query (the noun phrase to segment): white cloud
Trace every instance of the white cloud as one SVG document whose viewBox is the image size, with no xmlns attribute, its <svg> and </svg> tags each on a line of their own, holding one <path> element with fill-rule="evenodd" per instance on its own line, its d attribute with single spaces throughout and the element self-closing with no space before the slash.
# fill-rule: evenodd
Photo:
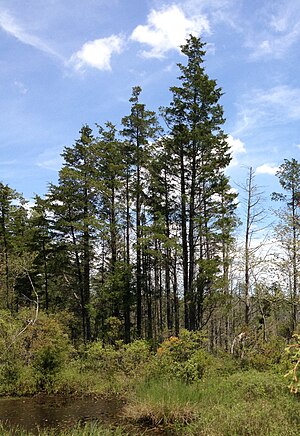
<svg viewBox="0 0 300 436">
<path fill-rule="evenodd" d="M 256 60 L 265 57 L 280 58 L 284 57 L 290 48 L 300 40 L 300 9 L 299 2 L 292 0 L 287 0 L 284 2 L 280 2 L 276 5 L 267 2 L 265 8 L 264 13 L 262 13 L 263 20 L 263 30 L 259 31 L 255 28 L 255 33 L 249 34 L 247 46 L 252 49 L 251 59 Z"/>
<path fill-rule="evenodd" d="M 258 167 L 257 167 L 255 172 L 256 174 L 260 174 L 275 175 L 279 168 L 276 166 L 277 165 L 272 163 L 270 164 L 266 163 L 262 165 Z"/>
<path fill-rule="evenodd" d="M 42 40 L 36 36 L 29 33 L 21 26 L 9 12 L 4 10 L 0 10 L 0 26 L 4 31 L 18 40 L 24 44 L 29 45 L 39 50 L 57 57 L 61 56 L 58 54 Z"/>
<path fill-rule="evenodd" d="M 238 105 L 239 107 L 237 123 L 233 131 L 235 135 L 240 135 L 248 131 L 258 129 L 264 126 L 277 125 L 300 120 L 300 88 L 296 88 L 286 85 L 281 85 L 266 89 L 255 89 L 251 92 L 243 95 Z"/>
<path fill-rule="evenodd" d="M 231 167 L 239 165 L 238 164 L 238 155 L 246 153 L 245 145 L 244 144 L 240 139 L 236 138 L 235 139 L 232 135 L 228 135 L 227 141 L 230 147 L 232 156 L 232 160 L 230 164 Z"/>
<path fill-rule="evenodd" d="M 39 155 L 37 160 L 36 163 L 37 166 L 44 169 L 57 172 L 61 167 L 62 165 L 62 160 L 63 160 L 60 154 L 62 150 L 58 149 L 52 149 L 50 150 L 46 150 Z"/>
<path fill-rule="evenodd" d="M 251 59 L 256 60 L 266 56 L 269 56 L 275 58 L 281 58 L 287 53 L 288 49 L 298 41 L 300 36 L 300 27 L 298 24 L 292 27 L 290 31 L 285 34 L 278 36 L 277 37 L 271 34 L 260 42 L 255 40 L 253 43 L 247 44 L 252 50 Z"/>
<path fill-rule="evenodd" d="M 28 90 L 24 84 L 22 82 L 15 80 L 14 83 L 14 85 L 20 94 L 24 95 L 27 94 Z"/>
<path fill-rule="evenodd" d="M 276 32 L 280 33 L 289 32 L 291 28 L 295 27 L 299 21 L 300 13 L 300 7 L 299 2 L 295 2 L 294 0 L 285 0 L 285 2 L 278 2 L 277 8 L 272 8 L 272 12 L 269 17 L 270 27 L 274 29 Z"/>
<path fill-rule="evenodd" d="M 86 42 L 81 49 L 71 56 L 70 62 L 74 67 L 77 71 L 81 71 L 85 69 L 85 67 L 92 67 L 101 70 L 111 70 L 111 57 L 113 53 L 119 53 L 122 51 L 124 43 L 123 39 L 119 36 L 115 35 L 112 35 L 109 37 Z"/>
<path fill-rule="evenodd" d="M 179 46 L 184 43 L 189 34 L 197 36 L 203 32 L 210 33 L 210 28 L 208 20 L 205 15 L 199 15 L 188 18 L 180 7 L 174 4 L 159 10 L 152 10 L 148 16 L 146 25 L 140 25 L 135 28 L 131 35 L 131 39 L 140 43 L 150 46 L 150 50 L 141 52 L 146 57 L 150 57 L 163 58 L 166 52 L 172 49 L 179 49 Z"/>
<path fill-rule="evenodd" d="M 293 88 L 287 85 L 280 85 L 272 88 L 266 92 L 260 92 L 256 97 L 256 102 L 263 107 L 268 109 L 273 108 L 273 114 L 275 110 L 280 117 L 284 117 L 289 119 L 300 120 L 300 88 Z"/>
</svg>

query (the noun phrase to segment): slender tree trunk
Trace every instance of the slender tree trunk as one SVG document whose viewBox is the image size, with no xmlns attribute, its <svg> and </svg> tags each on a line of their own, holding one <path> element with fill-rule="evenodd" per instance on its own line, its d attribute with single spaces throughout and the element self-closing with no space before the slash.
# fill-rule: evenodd
<svg viewBox="0 0 300 436">
<path fill-rule="evenodd" d="M 49 309 L 49 302 L 48 283 L 48 268 L 46 252 L 45 244 L 45 240 L 43 238 L 42 245 L 43 254 L 44 272 L 44 278 L 45 296 L 45 307 L 46 313 Z"/>
<path fill-rule="evenodd" d="M 195 146 L 193 143 L 192 171 L 191 178 L 190 200 L 189 209 L 189 272 L 189 278 L 188 282 L 189 296 L 189 320 L 190 326 L 188 327 L 192 330 L 196 330 L 196 307 L 195 296 L 193 290 L 193 283 L 195 272 L 195 234 L 194 236 L 195 231 L 194 229 L 195 225 L 194 221 L 195 209 L 195 196 L 196 174 Z"/>
<path fill-rule="evenodd" d="M 292 285 L 292 319 L 293 331 L 295 331 L 297 326 L 298 320 L 298 282 L 297 275 L 298 277 L 297 258 L 297 230 L 296 225 L 297 221 L 296 210 L 296 195 L 294 187 L 292 193 L 292 236 L 293 240 L 292 245 Z"/>
<path fill-rule="evenodd" d="M 82 325 L 83 341 L 86 342 L 86 326 L 85 305 L 85 300 L 83 284 L 83 279 L 81 270 L 79 254 L 77 248 L 77 244 L 76 240 L 75 233 L 73 226 L 71 225 L 70 229 L 72 238 L 72 242 L 74 247 L 75 255 L 75 259 L 77 272 L 78 282 L 78 286 L 80 294 L 80 301 L 81 311 Z"/>
<path fill-rule="evenodd" d="M 141 250 L 140 246 L 141 242 L 141 187 L 140 164 L 140 148 L 139 144 L 138 139 L 137 140 L 136 150 L 137 154 L 137 171 L 136 194 L 136 232 L 137 236 L 136 239 L 137 243 L 136 254 L 136 313 L 136 320 L 137 336 L 139 339 L 142 335 L 142 273 Z M 137 138 L 140 136 L 137 131 Z"/>
<path fill-rule="evenodd" d="M 170 271 L 171 251 L 169 245 L 165 250 L 165 278 L 166 300 L 166 307 L 167 327 L 169 332 L 171 332 L 173 327 L 173 323 L 171 313 L 171 290 Z M 167 172 L 165 169 L 164 174 L 164 178 L 165 200 L 165 215 L 166 237 L 168 241 L 170 238 L 170 220 L 169 216 L 170 212 L 168 189 L 167 178 Z"/>
<path fill-rule="evenodd" d="M 115 200 L 115 190 L 113 186 L 112 190 L 110 203 L 111 201 L 110 222 L 110 230 L 111 250 L 111 265 L 112 273 L 113 271 L 114 273 L 117 260 L 117 244 L 116 225 L 116 221 Z"/>
<path fill-rule="evenodd" d="M 180 324 L 179 307 L 178 290 L 177 269 L 177 256 L 175 252 L 174 257 L 173 280 L 173 290 L 174 310 L 175 331 L 175 336 L 179 337 Z"/>
<path fill-rule="evenodd" d="M 84 256 L 83 273 L 84 281 L 83 279 L 84 285 L 84 314 L 86 321 L 86 340 L 89 341 L 91 340 L 91 327 L 89 311 L 90 297 L 90 238 L 89 231 L 87 228 L 84 233 Z"/>
<path fill-rule="evenodd" d="M 125 289 L 123 302 L 124 308 L 124 314 L 125 342 L 128 343 L 130 342 L 130 309 L 131 304 L 130 302 L 131 298 L 130 291 L 130 221 L 130 208 L 129 185 L 129 170 L 127 167 L 126 178 L 126 263 L 127 271 L 126 269 Z"/>
<path fill-rule="evenodd" d="M 182 248 L 183 277 L 184 299 L 184 318 L 185 328 L 188 329 L 190 328 L 189 310 L 189 280 L 188 257 L 187 229 L 186 199 L 185 178 L 184 153 L 183 149 L 183 145 L 181 142 L 180 147 L 180 178 L 181 200 L 181 226 Z"/>
<path fill-rule="evenodd" d="M 247 205 L 246 231 L 245 236 L 245 277 L 244 275 L 245 287 L 244 295 L 245 301 L 245 326 L 248 327 L 250 318 L 250 303 L 249 299 L 250 285 L 250 245 L 251 233 L 250 235 L 251 229 L 251 206 L 252 190 L 253 174 L 253 170 L 250 166 L 249 173 L 249 179 L 247 188 L 248 192 Z"/>
<path fill-rule="evenodd" d="M 4 253 L 5 273 L 5 285 L 6 305 L 7 309 L 11 309 L 9 298 L 9 270 L 8 249 L 8 245 L 6 227 L 5 222 L 6 216 L 4 206 L 2 206 L 1 211 L 1 223 L 2 231 L 3 243 Z"/>
<path fill-rule="evenodd" d="M 90 299 L 90 266 L 91 258 L 90 235 L 90 231 L 89 227 L 87 223 L 88 217 L 88 193 L 86 187 L 84 190 L 84 221 L 83 244 L 83 275 L 84 297 L 84 312 L 86 320 L 86 337 L 87 341 L 91 341 L 91 326 L 89 309 Z"/>
</svg>

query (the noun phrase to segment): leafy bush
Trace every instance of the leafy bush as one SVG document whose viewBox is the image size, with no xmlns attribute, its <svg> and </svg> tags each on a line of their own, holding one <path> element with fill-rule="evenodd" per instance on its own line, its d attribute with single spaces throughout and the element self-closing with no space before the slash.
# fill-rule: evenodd
<svg viewBox="0 0 300 436">
<path fill-rule="evenodd" d="M 299 381 L 300 375 L 300 334 L 294 334 L 292 343 L 287 346 L 286 351 L 287 360 L 288 360 L 290 368 L 288 372 L 285 375 L 289 382 L 289 387 L 291 392 L 295 394 L 299 394 L 300 384 L 300 379 Z"/>
<path fill-rule="evenodd" d="M 276 336 L 277 337 L 272 337 L 267 341 L 260 339 L 258 340 L 250 337 L 246 343 L 245 350 L 245 354 L 242 360 L 243 367 L 254 368 L 260 370 L 268 370 L 273 368 L 280 363 L 283 355 L 283 351 L 285 347 L 285 343 L 284 339 Z"/>
<path fill-rule="evenodd" d="M 152 370 L 152 375 L 177 378 L 187 383 L 191 383 L 201 379 L 203 375 L 213 362 L 213 358 L 204 348 L 205 343 L 206 341 L 201 332 L 189 332 L 184 329 L 181 333 L 180 337 L 170 337 L 161 344 L 157 351 L 155 364 Z"/>
<path fill-rule="evenodd" d="M 121 363 L 123 372 L 128 375 L 133 375 L 138 374 L 145 369 L 144 366 L 147 365 L 152 358 L 152 356 L 149 343 L 144 340 L 137 340 L 133 342 L 125 345 L 120 349 L 121 355 Z"/>
<path fill-rule="evenodd" d="M 73 350 L 68 337 L 62 326 L 55 318 L 46 314 L 40 313 L 38 319 L 33 322 L 30 318 L 31 313 L 27 310 L 23 310 L 13 317 L 8 312 L 2 313 L 2 318 L 0 324 L 0 342 L 3 346 L 0 358 L 0 392 L 14 394 L 23 393 L 31 393 L 35 390 L 45 389 L 51 391 L 56 378 Z"/>
<path fill-rule="evenodd" d="M 121 372 L 128 375 L 129 374 L 133 375 L 133 373 L 140 369 L 149 359 L 151 354 L 149 344 L 143 340 L 137 340 L 129 344 L 125 344 L 121 341 L 117 341 L 115 345 L 105 345 L 100 341 L 92 343 L 87 346 L 83 355 L 83 369 L 92 369 L 107 374 L 113 374 L 117 372 Z"/>
</svg>

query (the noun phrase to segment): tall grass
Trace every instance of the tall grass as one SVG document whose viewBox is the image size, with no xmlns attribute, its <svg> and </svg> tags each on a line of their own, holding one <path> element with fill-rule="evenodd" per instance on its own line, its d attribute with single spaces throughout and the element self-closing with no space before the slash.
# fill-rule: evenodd
<svg viewBox="0 0 300 436">
<path fill-rule="evenodd" d="M 290 395 L 282 378 L 276 374 L 251 371 L 240 372 L 221 378 L 209 378 L 189 386 L 178 380 L 153 380 L 149 382 L 140 384 L 135 393 L 135 398 L 127 407 L 125 411 L 126 417 L 136 422 L 145 422 L 154 425 L 162 424 L 167 427 L 171 426 L 172 434 L 221 436 L 222 435 L 234 436 L 251 435 L 251 436 L 300 435 L 300 419 L 298 399 Z"/>
<path fill-rule="evenodd" d="M 12 429 L 8 430 L 4 424 L 0 424 L 0 432 L 1 436 L 34 436 L 38 434 L 38 436 L 58 436 L 56 435 L 65 436 L 128 436 L 133 435 L 120 427 L 109 426 L 105 426 L 100 423 L 96 421 L 94 422 L 87 423 L 83 426 L 79 424 L 69 429 L 63 429 L 59 428 L 51 429 L 38 429 L 34 432 L 30 432 L 17 428 Z"/>
</svg>

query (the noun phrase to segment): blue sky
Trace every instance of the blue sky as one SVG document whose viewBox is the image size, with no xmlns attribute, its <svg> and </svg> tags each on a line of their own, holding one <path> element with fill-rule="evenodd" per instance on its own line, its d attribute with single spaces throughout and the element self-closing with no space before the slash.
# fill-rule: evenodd
<svg viewBox="0 0 300 436">
<path fill-rule="evenodd" d="M 201 36 L 207 44 L 206 70 L 210 77 L 216 79 L 224 92 L 222 99 L 226 119 L 225 130 L 228 134 L 234 157 L 228 172 L 234 185 L 246 181 L 247 167 L 252 166 L 256 171 L 256 184 L 263 186 L 267 196 L 273 191 L 279 189 L 275 171 L 284 159 L 300 158 L 300 2 L 295 0 L 189 0 L 183 1 L 125 0 L 0 0 L 0 180 L 24 194 L 29 200 L 36 193 L 42 195 L 46 193 L 48 183 L 57 181 L 57 173 L 61 165 L 60 154 L 64 147 L 73 144 L 82 125 L 88 123 L 92 128 L 107 121 L 120 125 L 120 119 L 130 112 L 129 100 L 133 86 L 139 85 L 143 88 L 142 99 L 152 111 L 171 102 L 169 87 L 175 85 L 179 73 L 176 63 L 185 61 L 177 48 L 190 33 Z"/>
</svg>

